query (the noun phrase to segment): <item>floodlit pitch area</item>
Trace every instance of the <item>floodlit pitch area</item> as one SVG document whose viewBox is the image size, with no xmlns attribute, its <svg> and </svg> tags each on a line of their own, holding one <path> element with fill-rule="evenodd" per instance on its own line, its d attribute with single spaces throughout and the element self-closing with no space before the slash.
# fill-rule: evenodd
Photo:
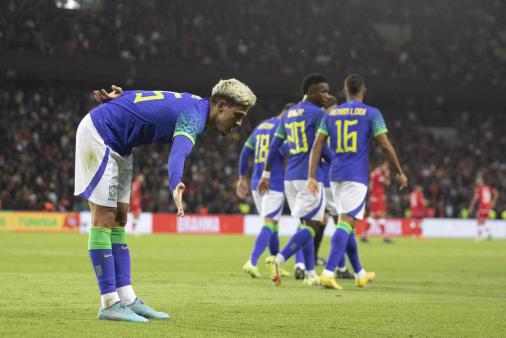
<svg viewBox="0 0 506 338">
<path fill-rule="evenodd" d="M 287 278 L 281 287 L 274 287 L 269 280 L 267 270 L 263 267 L 263 279 L 252 279 L 240 270 L 249 254 L 254 238 L 239 236 L 211 236 L 157 235 L 128 238 L 132 252 L 133 285 L 139 295 L 155 308 L 169 312 L 174 318 L 169 321 L 152 321 L 146 325 L 95 320 L 99 302 L 95 278 L 90 266 L 85 235 L 71 234 L 34 234 L 0 233 L 0 337 L 73 337 L 252 336 L 319 336 L 405 336 L 506 336 L 506 246 L 504 241 L 475 242 L 471 240 L 431 240 L 397 239 L 394 245 L 385 245 L 375 238 L 370 244 L 359 244 L 365 269 L 377 272 L 377 280 L 365 289 L 357 289 L 351 280 L 342 282 L 345 290 L 340 292 L 305 286 L 291 278 Z M 322 253 L 327 254 L 329 242 L 326 237 Z"/>
</svg>

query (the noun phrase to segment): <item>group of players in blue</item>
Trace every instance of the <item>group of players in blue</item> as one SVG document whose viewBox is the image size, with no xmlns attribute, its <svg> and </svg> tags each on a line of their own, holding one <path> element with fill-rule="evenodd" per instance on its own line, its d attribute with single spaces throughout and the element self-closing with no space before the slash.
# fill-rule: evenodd
<svg viewBox="0 0 506 338">
<path fill-rule="evenodd" d="M 262 122 L 248 139 L 241 154 L 240 177 L 236 192 L 244 198 L 250 188 L 246 175 L 249 155 L 254 154 L 255 166 L 251 184 L 256 205 L 264 220 L 264 225 L 256 241 L 252 256 L 243 269 L 253 276 L 257 276 L 256 264 L 262 253 L 268 245 L 272 255 L 268 261 L 274 283 L 279 285 L 284 271 L 281 265 L 296 253 L 306 285 L 320 285 L 341 290 L 335 279 L 336 266 L 343 268 L 345 251 L 354 268 L 357 286 L 364 286 L 374 279 L 374 274 L 366 271 L 361 267 L 353 231 L 355 220 L 363 217 L 367 189 L 368 143 L 371 135 L 376 138 L 391 164 L 397 171 L 401 188 L 407 185 L 407 180 L 386 134 L 387 130 L 380 112 L 376 109 L 362 103 L 366 90 L 364 80 L 354 73 L 345 79 L 346 103 L 336 107 L 329 107 L 327 114 L 322 108 L 329 104 L 329 83 L 322 74 L 312 74 L 303 81 L 304 100 L 286 107 L 278 116 Z M 89 232 L 88 249 L 100 292 L 99 319 L 138 322 L 147 322 L 151 319 L 170 319 L 170 314 L 153 310 L 135 294 L 131 281 L 130 254 L 125 234 L 133 167 L 132 148 L 143 145 L 172 142 L 168 163 L 169 185 L 180 217 L 185 216 L 182 197 L 185 187 L 182 178 L 185 160 L 191 152 L 198 135 L 208 128 L 214 128 L 224 135 L 239 126 L 257 99 L 249 87 L 236 79 L 220 80 L 213 88 L 210 98 L 201 98 L 193 94 L 168 91 L 124 91 L 114 85 L 111 92 L 95 91 L 95 97 L 101 104 L 83 118 L 76 132 L 75 195 L 88 200 L 92 216 L 92 224 Z M 322 275 L 317 276 L 314 268 L 315 254 L 313 237 L 322 233 L 326 202 L 323 181 L 330 181 L 329 205 L 334 207 L 337 220 L 337 228 L 332 238 L 330 254 Z M 278 221 L 283 210 L 285 195 L 294 218 L 300 219 L 299 229 L 280 252 L 277 233 Z M 322 172 L 321 157 L 330 166 L 327 173 Z"/>
<path fill-rule="evenodd" d="M 257 238 L 250 258 L 243 267 L 244 271 L 253 277 L 260 276 L 257 265 L 261 253 L 269 246 L 271 255 L 265 262 L 270 265 L 271 277 L 276 286 L 281 284 L 282 277 L 289 274 L 281 266 L 291 257 L 296 254 L 295 277 L 304 280 L 304 285 L 318 285 L 339 290 L 343 288 L 336 282 L 336 276 L 346 277 L 345 253 L 355 273 L 356 286 L 363 287 L 374 280 L 375 274 L 364 270 L 359 259 L 357 244 L 354 234 L 355 221 L 364 217 L 368 180 L 368 150 L 371 137 L 376 139 L 384 154 L 395 169 L 401 190 L 407 185 L 407 178 L 403 172 L 394 149 L 387 136 L 387 129 L 380 110 L 362 103 L 366 92 L 365 82 L 359 74 L 352 74 L 347 77 L 344 84 L 346 103 L 335 105 L 335 99 L 329 93 L 328 79 L 320 73 L 307 76 L 302 85 L 303 100 L 295 104 L 288 104 L 278 116 L 260 123 L 245 143 L 239 161 L 239 178 L 236 189 L 238 196 L 244 198 L 248 192 L 248 157 L 254 154 L 254 165 L 251 180 L 251 188 L 256 207 L 263 220 L 264 224 Z M 336 228 L 331 240 L 331 249 L 322 274 L 318 277 L 315 270 L 315 244 L 319 246 L 324 230 L 325 208 L 334 217 Z M 279 253 L 278 224 L 284 205 L 285 195 L 292 215 L 300 220 L 298 230 Z M 286 157 L 286 166 L 282 165 Z"/>
</svg>

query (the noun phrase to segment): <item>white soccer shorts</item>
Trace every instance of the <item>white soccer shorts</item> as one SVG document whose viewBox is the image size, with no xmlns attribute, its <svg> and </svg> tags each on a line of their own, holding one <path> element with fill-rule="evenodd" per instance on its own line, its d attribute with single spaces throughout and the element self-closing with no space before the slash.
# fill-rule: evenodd
<svg viewBox="0 0 506 338">
<path fill-rule="evenodd" d="M 358 182 L 350 181 L 341 181 L 335 182 L 334 180 L 331 184 L 332 193 L 334 198 L 335 205 L 339 214 L 345 214 L 356 219 L 362 220 L 364 215 L 367 190 L 367 185 Z"/>
<path fill-rule="evenodd" d="M 284 205 L 284 193 L 276 191 L 270 190 L 261 196 L 258 191 L 254 190 L 253 189 L 252 194 L 257 210 L 259 214 L 262 218 L 269 218 L 278 221 L 281 217 Z"/>
<path fill-rule="evenodd" d="M 285 194 L 293 217 L 299 218 L 307 220 L 323 221 L 325 209 L 325 197 L 323 184 L 319 182 L 319 193 L 315 196 L 310 193 L 307 189 L 307 180 L 290 180 L 285 182 Z"/>
<path fill-rule="evenodd" d="M 336 209 L 335 202 L 333 196 L 331 187 L 325 187 L 324 190 L 325 190 L 326 208 L 326 209 L 330 215 L 331 216 L 338 216 L 337 207 Z"/>
<path fill-rule="evenodd" d="M 77 129 L 76 138 L 75 167 L 75 186 L 74 195 L 81 197 L 101 206 L 112 207 L 117 207 L 117 202 L 129 203 L 131 187 L 133 165 L 132 164 L 132 155 L 123 157 L 111 149 L 106 145 L 94 126 L 89 114 L 83 118 Z"/>
</svg>

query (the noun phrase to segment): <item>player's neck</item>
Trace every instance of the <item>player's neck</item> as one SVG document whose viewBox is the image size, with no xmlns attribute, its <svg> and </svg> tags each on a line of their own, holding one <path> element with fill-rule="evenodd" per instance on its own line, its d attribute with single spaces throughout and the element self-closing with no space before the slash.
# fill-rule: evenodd
<svg viewBox="0 0 506 338">
<path fill-rule="evenodd" d="M 347 102 L 354 101 L 364 102 L 363 101 L 363 96 L 361 95 L 357 95 L 355 96 L 347 96 L 346 99 Z"/>
<path fill-rule="evenodd" d="M 205 128 L 207 129 L 211 128 L 211 129 L 215 127 L 216 124 L 215 121 L 217 113 L 215 109 L 214 113 L 211 104 L 207 113 L 207 119 Z"/>
</svg>

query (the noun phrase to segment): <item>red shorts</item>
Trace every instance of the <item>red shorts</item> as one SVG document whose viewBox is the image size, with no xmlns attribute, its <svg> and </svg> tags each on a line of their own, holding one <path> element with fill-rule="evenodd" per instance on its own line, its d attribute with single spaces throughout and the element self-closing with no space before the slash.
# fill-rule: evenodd
<svg viewBox="0 0 506 338">
<path fill-rule="evenodd" d="M 425 216 L 425 210 L 421 210 L 415 209 L 417 210 L 410 209 L 411 214 L 411 218 L 418 220 L 422 220 Z"/>
<path fill-rule="evenodd" d="M 386 198 L 382 197 L 371 196 L 369 201 L 370 203 L 370 213 L 372 216 L 379 215 L 385 215 L 387 210 L 386 209 Z"/>
<path fill-rule="evenodd" d="M 130 207 L 130 212 L 137 216 L 138 214 L 139 216 L 142 211 L 141 208 L 139 205 L 131 204 Z"/>
<path fill-rule="evenodd" d="M 490 209 L 479 209 L 476 215 L 478 220 L 485 220 L 489 218 L 489 215 Z"/>
</svg>

